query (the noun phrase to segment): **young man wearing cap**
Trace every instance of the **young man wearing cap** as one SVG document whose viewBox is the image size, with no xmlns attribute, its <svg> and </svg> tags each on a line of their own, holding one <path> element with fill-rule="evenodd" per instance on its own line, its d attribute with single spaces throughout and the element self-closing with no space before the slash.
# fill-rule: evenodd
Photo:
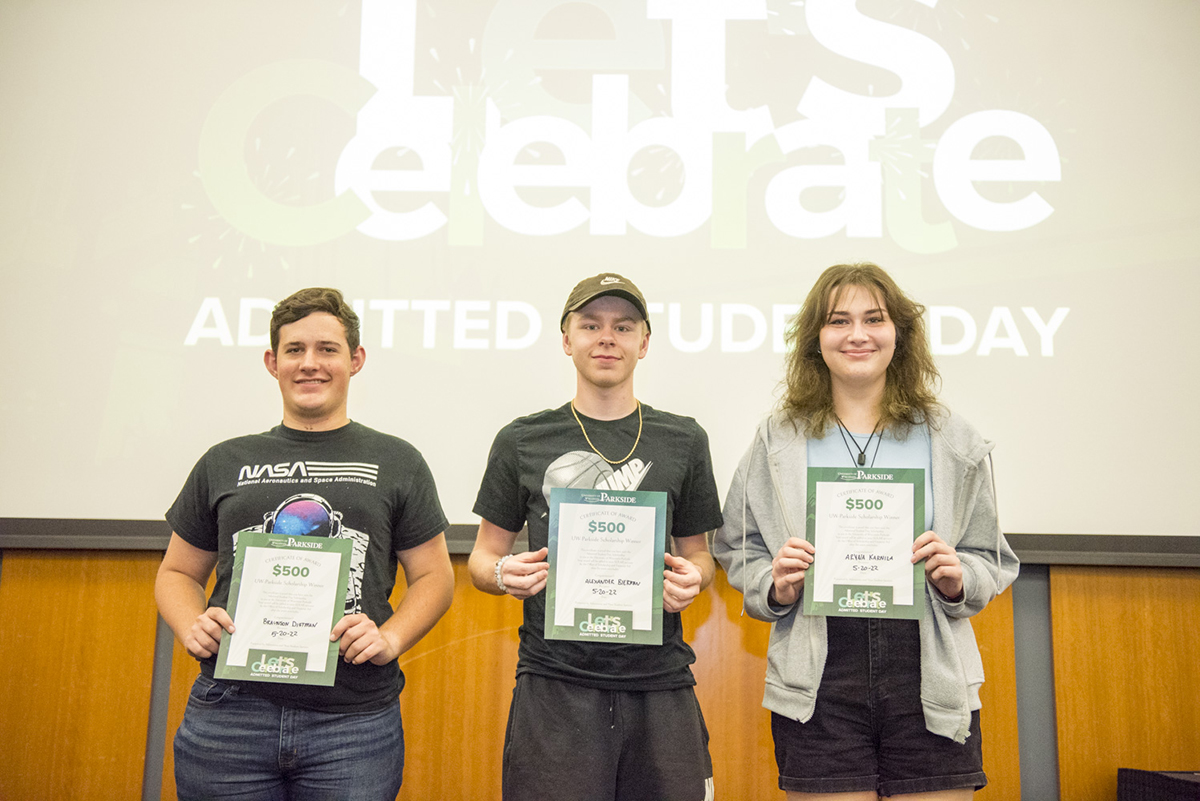
<svg viewBox="0 0 1200 801">
<path fill-rule="evenodd" d="M 694 420 L 650 408 L 635 398 L 632 373 L 649 348 L 650 326 L 642 293 L 628 279 L 610 272 L 581 281 L 569 296 L 561 320 L 563 350 L 576 364 L 577 384 L 574 400 L 560 407 L 520 418 L 505 426 L 495 438 L 474 510 L 482 519 L 469 563 L 473 585 L 487 593 L 512 596 L 524 602 L 517 677 L 504 746 L 503 791 L 504 801 L 653 799 L 657 801 L 699 801 L 714 797 L 706 730 L 692 687 L 694 654 L 682 637 L 680 613 L 711 580 L 715 568 L 704 535 L 722 523 L 706 434 Z M 555 486 L 665 492 L 668 543 L 664 567 L 662 645 L 643 645 L 546 639 L 543 635 L 546 609 L 550 492 Z M 527 524 L 530 552 L 511 553 L 518 533 Z"/>
<path fill-rule="evenodd" d="M 450 605 L 454 581 L 443 532 L 447 525 L 431 474 L 419 452 L 408 443 L 351 421 L 346 414 L 349 382 L 365 363 L 358 318 L 337 290 L 314 287 L 297 292 L 274 307 L 270 326 L 271 348 L 263 355 L 268 372 L 278 381 L 283 403 L 282 423 L 271 430 L 222 442 L 202 456 L 166 517 L 174 530 L 154 587 L 159 612 L 200 668 L 174 742 L 176 785 L 179 799 L 316 798 L 393 801 L 401 785 L 404 751 L 398 696 L 404 681 L 396 659 L 430 630 Z M 228 605 L 238 537 L 254 537 L 257 532 L 351 539 L 344 614 L 327 635 L 340 649 L 333 686 L 214 679 L 220 640 L 235 632 Z M 389 602 L 400 565 L 408 586 L 396 610 Z M 285 620 L 303 616 L 302 603 L 289 601 L 273 615 Z M 212 595 L 205 599 L 205 584 L 216 568 Z"/>
</svg>

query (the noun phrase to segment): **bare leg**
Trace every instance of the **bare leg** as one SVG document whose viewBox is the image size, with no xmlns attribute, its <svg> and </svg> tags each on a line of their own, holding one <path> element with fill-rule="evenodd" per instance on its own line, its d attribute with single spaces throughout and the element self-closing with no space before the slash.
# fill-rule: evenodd
<svg viewBox="0 0 1200 801">
<path fill-rule="evenodd" d="M 834 793 L 812 793 L 786 792 L 787 801 L 880 801 L 874 792 Z M 970 801 L 974 794 L 973 790 L 969 788 L 921 793 L 897 795 L 888 797 L 900 801 Z"/>
<path fill-rule="evenodd" d="M 974 790 L 970 788 L 964 788 L 923 793 L 906 794 L 891 796 L 890 799 L 899 799 L 902 801 L 970 801 L 974 794 Z"/>
</svg>

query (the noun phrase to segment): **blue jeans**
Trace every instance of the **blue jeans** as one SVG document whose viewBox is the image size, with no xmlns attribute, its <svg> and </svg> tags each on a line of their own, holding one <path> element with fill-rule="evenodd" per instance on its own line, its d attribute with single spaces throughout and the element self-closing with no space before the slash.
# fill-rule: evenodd
<svg viewBox="0 0 1200 801">
<path fill-rule="evenodd" d="M 380 711 L 365 713 L 330 713 L 287 707 L 241 692 L 239 685 L 212 679 L 200 674 L 192 687 L 184 717 L 174 739 L 175 777 L 179 799 L 251 799 L 267 801 L 394 801 L 401 785 L 404 757 L 404 747 L 399 700 Z"/>
</svg>

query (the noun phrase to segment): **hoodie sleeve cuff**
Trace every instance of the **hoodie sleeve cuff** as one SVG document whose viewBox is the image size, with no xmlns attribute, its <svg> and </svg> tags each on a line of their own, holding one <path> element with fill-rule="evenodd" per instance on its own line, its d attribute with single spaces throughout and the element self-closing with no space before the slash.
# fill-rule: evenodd
<svg viewBox="0 0 1200 801">
<path fill-rule="evenodd" d="M 795 605 L 784 606 L 772 603 L 769 599 L 769 593 L 773 583 L 770 569 L 768 567 L 757 579 L 754 586 L 757 588 L 753 595 L 753 599 L 747 598 L 747 610 L 754 617 L 758 619 L 773 622 L 784 617 L 792 611 Z"/>
<path fill-rule="evenodd" d="M 978 611 L 981 606 L 976 598 L 972 604 L 973 593 L 978 592 L 979 582 L 976 577 L 974 567 L 969 560 L 961 560 L 963 571 L 963 579 L 962 590 L 959 597 L 955 599 L 951 599 L 944 595 L 931 583 L 929 585 L 948 617 L 962 617 L 969 616 Z"/>
</svg>

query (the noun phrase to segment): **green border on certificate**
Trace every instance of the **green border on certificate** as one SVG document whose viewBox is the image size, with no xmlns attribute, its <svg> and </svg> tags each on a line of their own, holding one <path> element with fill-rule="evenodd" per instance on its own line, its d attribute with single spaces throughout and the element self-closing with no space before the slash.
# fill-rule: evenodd
<svg viewBox="0 0 1200 801">
<path fill-rule="evenodd" d="M 661 645 L 662 637 L 663 582 L 667 493 L 663 492 L 552 488 L 550 503 L 548 547 L 549 575 L 546 588 L 545 638 L 562 640 Z"/>
<path fill-rule="evenodd" d="M 344 615 L 352 543 L 351 539 L 309 536 L 290 536 L 245 530 L 238 534 L 227 612 L 234 621 L 235 633 L 222 635 L 214 675 L 218 679 L 333 686 L 337 671 L 339 644 L 328 640 L 332 628 Z"/>
<path fill-rule="evenodd" d="M 925 602 L 924 562 L 910 563 L 912 542 L 925 531 L 925 471 L 920 469 L 840 468 L 808 468 L 806 536 L 816 549 L 816 557 L 806 576 L 804 590 L 804 611 L 807 615 L 915 619 L 923 618 Z"/>
</svg>

